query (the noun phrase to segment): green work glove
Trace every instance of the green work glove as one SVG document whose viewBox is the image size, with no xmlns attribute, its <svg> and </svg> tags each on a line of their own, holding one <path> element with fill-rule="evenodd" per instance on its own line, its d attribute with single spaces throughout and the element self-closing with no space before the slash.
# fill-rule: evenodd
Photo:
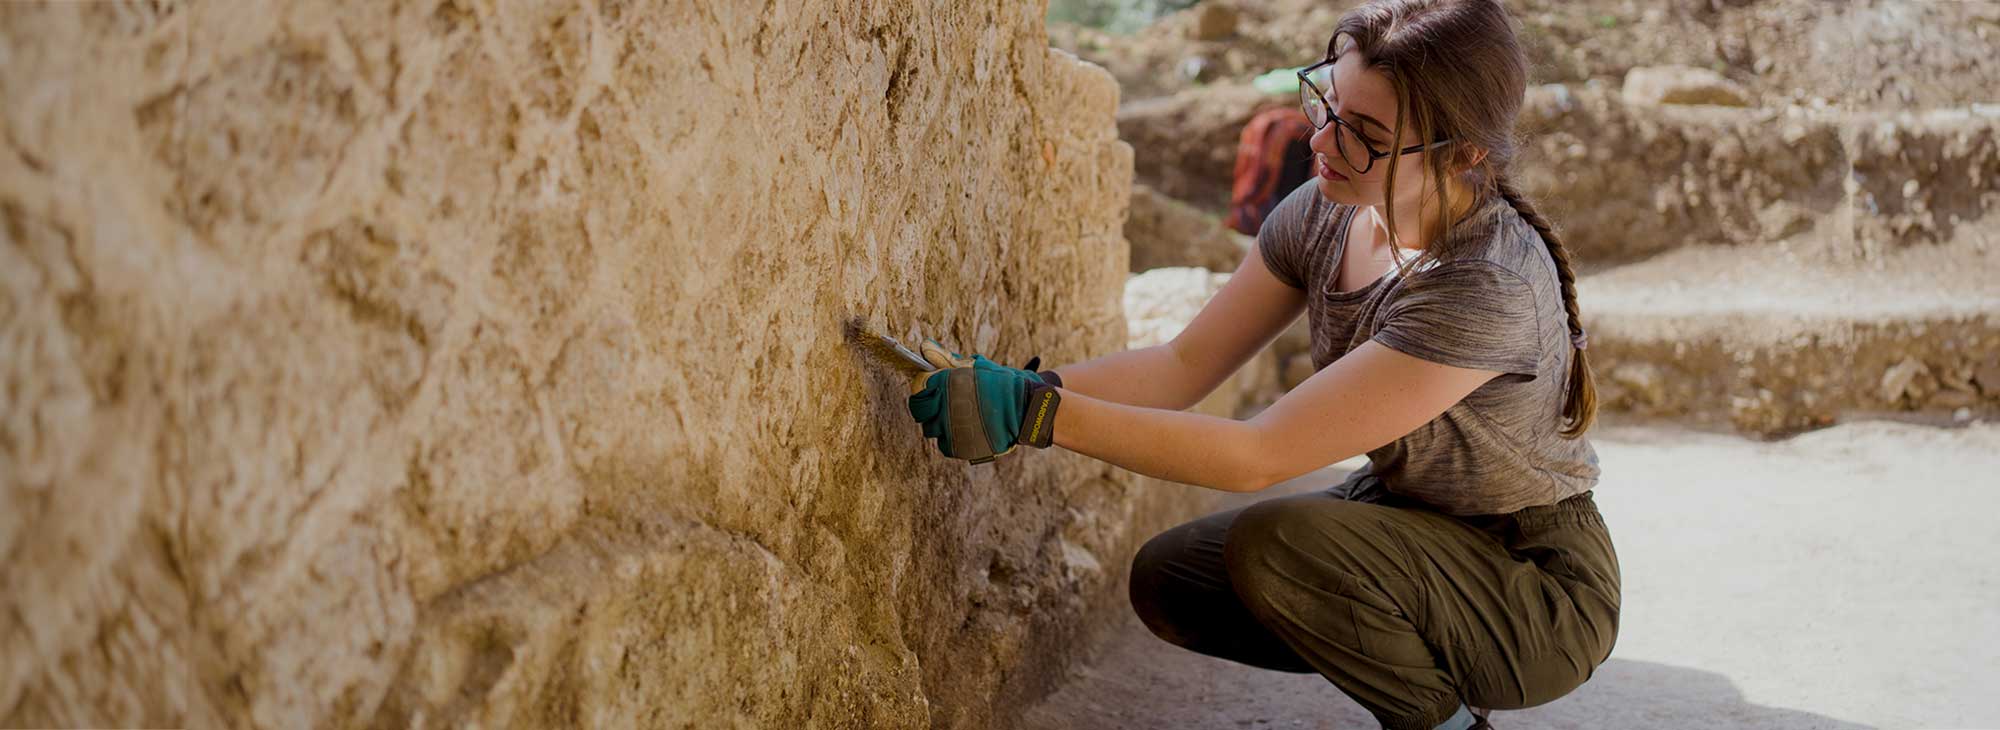
<svg viewBox="0 0 2000 730">
<path fill-rule="evenodd" d="M 915 376 L 907 406 L 925 438 L 934 438 L 941 454 L 980 465 L 1010 452 L 1019 442 L 1043 449 L 1052 444 L 1053 419 L 1061 398 L 1054 387 L 1030 371 L 998 365 L 980 355 L 973 355 L 968 366 L 945 368 Z"/>
</svg>

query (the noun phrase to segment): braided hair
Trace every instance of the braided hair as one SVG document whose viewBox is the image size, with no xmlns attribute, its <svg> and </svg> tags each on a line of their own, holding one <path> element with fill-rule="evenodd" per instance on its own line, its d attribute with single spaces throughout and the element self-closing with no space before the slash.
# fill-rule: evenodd
<svg viewBox="0 0 2000 730">
<path fill-rule="evenodd" d="M 1395 90 L 1399 111 L 1393 138 L 1400 139 L 1406 127 L 1414 127 L 1419 139 L 1448 139 L 1453 141 L 1423 161 L 1431 184 L 1424 197 L 1438 196 L 1440 211 L 1454 211 L 1448 179 L 1456 178 L 1474 196 L 1474 205 L 1498 195 L 1535 229 L 1546 246 L 1558 274 L 1572 350 L 1563 409 L 1562 437 L 1577 438 L 1596 422 L 1597 394 L 1585 351 L 1589 342 L 1582 324 L 1571 257 L 1554 225 L 1534 207 L 1518 186 L 1511 168 L 1521 146 L 1514 127 L 1526 91 L 1527 61 L 1508 15 L 1498 0 L 1373 0 L 1343 14 L 1327 46 L 1327 59 L 1341 52 L 1361 52 L 1370 68 L 1381 72 Z M 1451 216 L 1446 213 L 1442 234 L 1413 260 L 1411 267 L 1428 260 L 1448 261 L 1462 254 L 1469 242 L 1450 241 Z M 1394 191 L 1402 149 L 1391 149 L 1386 185 Z M 1394 194 L 1386 200 L 1391 239 L 1395 240 Z"/>
</svg>

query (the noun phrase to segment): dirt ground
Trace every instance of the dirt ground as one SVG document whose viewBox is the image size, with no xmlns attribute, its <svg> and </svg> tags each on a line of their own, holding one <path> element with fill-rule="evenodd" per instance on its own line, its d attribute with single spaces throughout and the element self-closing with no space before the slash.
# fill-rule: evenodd
<svg viewBox="0 0 2000 730">
<path fill-rule="evenodd" d="M 1991 710 L 1991 679 L 2000 669 L 2000 576 L 2000 538 L 1987 517 L 2000 505 L 1993 475 L 2000 463 L 2000 423 L 1950 429 L 1864 421 L 1770 443 L 1660 426 L 1614 426 L 1593 432 L 1606 475 L 1596 494 L 1619 549 L 1624 588 L 1621 634 L 1611 659 L 1578 691 L 1543 707 L 1494 714 L 1498 728 L 1755 728 L 1768 730 L 2000 727 Z M 1373 728 L 1372 718 L 1319 676 L 1271 672 L 1189 652 L 1153 637 L 1128 610 L 1122 630 L 1100 643 L 1063 689 L 1026 713 L 1018 727 L 1120 730 L 1147 728 Z M 1331 485 L 1355 461 L 1242 498 L 1254 501 Z"/>
</svg>

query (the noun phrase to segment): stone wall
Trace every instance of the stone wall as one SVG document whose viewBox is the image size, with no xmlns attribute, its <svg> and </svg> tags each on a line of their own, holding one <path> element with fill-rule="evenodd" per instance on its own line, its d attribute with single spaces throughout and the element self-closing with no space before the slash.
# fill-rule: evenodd
<svg viewBox="0 0 2000 730">
<path fill-rule="evenodd" d="M 0 5 L 0 354 L 0 725 L 237 726 L 985 727 L 1040 691 L 1110 609 L 1138 541 L 1213 502 L 1206 490 L 1154 484 L 1074 453 L 1030 450 L 978 468 L 940 457 L 904 413 L 904 384 L 859 361 L 838 335 L 849 314 L 1018 365 L 1034 353 L 1057 365 L 1121 349 L 1131 148 L 1115 138 L 1116 85 L 1107 73 L 1047 47 L 1039 4 L 581 2 L 500 8 L 486 2 L 341 3 L 321 0 L 248 7 L 225 3 Z"/>
<path fill-rule="evenodd" d="M 1129 267 L 1134 274 L 1165 267 L 1196 267 L 1223 273 L 1234 272 L 1250 253 L 1254 238 L 1229 229 L 1220 218 L 1140 184 L 1134 183 L 1124 234 L 1130 245 Z"/>
<path fill-rule="evenodd" d="M 1870 258 L 1898 248 L 1965 240 L 2000 204 L 2000 110 L 1978 108 L 1869 113 L 1799 107 L 1745 109 L 1721 106 L 1634 103 L 1599 85 L 1571 86 L 1552 84 L 1530 88 L 1520 124 L 1529 144 L 1521 164 L 1521 180 L 1563 225 L 1566 240 L 1593 263 L 1628 262 L 1694 242 L 1739 245 L 1778 241 L 1802 235 L 1826 256 L 1846 260 Z"/>
<path fill-rule="evenodd" d="M 1564 239 L 1587 268 L 1633 261 L 1693 242 L 1738 245 L 1803 237 L 1829 258 L 1866 259 L 1900 247 L 1966 241 L 2000 205 L 2000 109 L 1990 106 L 1893 112 L 1861 112 L 1803 107 L 1761 108 L 1635 103 L 1603 84 L 1546 84 L 1528 88 L 1518 128 L 1526 143 L 1515 169 L 1531 198 L 1563 227 Z M 1118 112 L 1120 134 L 1140 152 L 1134 164 L 1141 184 L 1208 212 L 1226 211 L 1236 136 L 1260 105 L 1275 102 L 1246 85 L 1221 84 L 1127 104 Z"/>
</svg>

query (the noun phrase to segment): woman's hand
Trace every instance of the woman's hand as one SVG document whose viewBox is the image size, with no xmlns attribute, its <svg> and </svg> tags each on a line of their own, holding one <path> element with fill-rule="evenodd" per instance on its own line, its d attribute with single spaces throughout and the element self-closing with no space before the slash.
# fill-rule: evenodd
<svg viewBox="0 0 2000 730">
<path fill-rule="evenodd" d="M 914 377 L 907 407 L 926 437 L 935 439 L 940 453 L 976 464 L 988 462 L 1012 451 L 1026 432 L 1028 445 L 1045 448 L 1052 443 L 1053 412 L 1060 399 L 1054 388 L 1031 371 L 998 365 L 978 354 L 966 359 L 927 342 L 924 347 L 926 358 L 938 363 L 934 351 L 956 356 L 945 361 L 949 363 L 966 362 Z M 1031 404 L 1036 411 L 1033 423 L 1028 422 Z"/>
</svg>

